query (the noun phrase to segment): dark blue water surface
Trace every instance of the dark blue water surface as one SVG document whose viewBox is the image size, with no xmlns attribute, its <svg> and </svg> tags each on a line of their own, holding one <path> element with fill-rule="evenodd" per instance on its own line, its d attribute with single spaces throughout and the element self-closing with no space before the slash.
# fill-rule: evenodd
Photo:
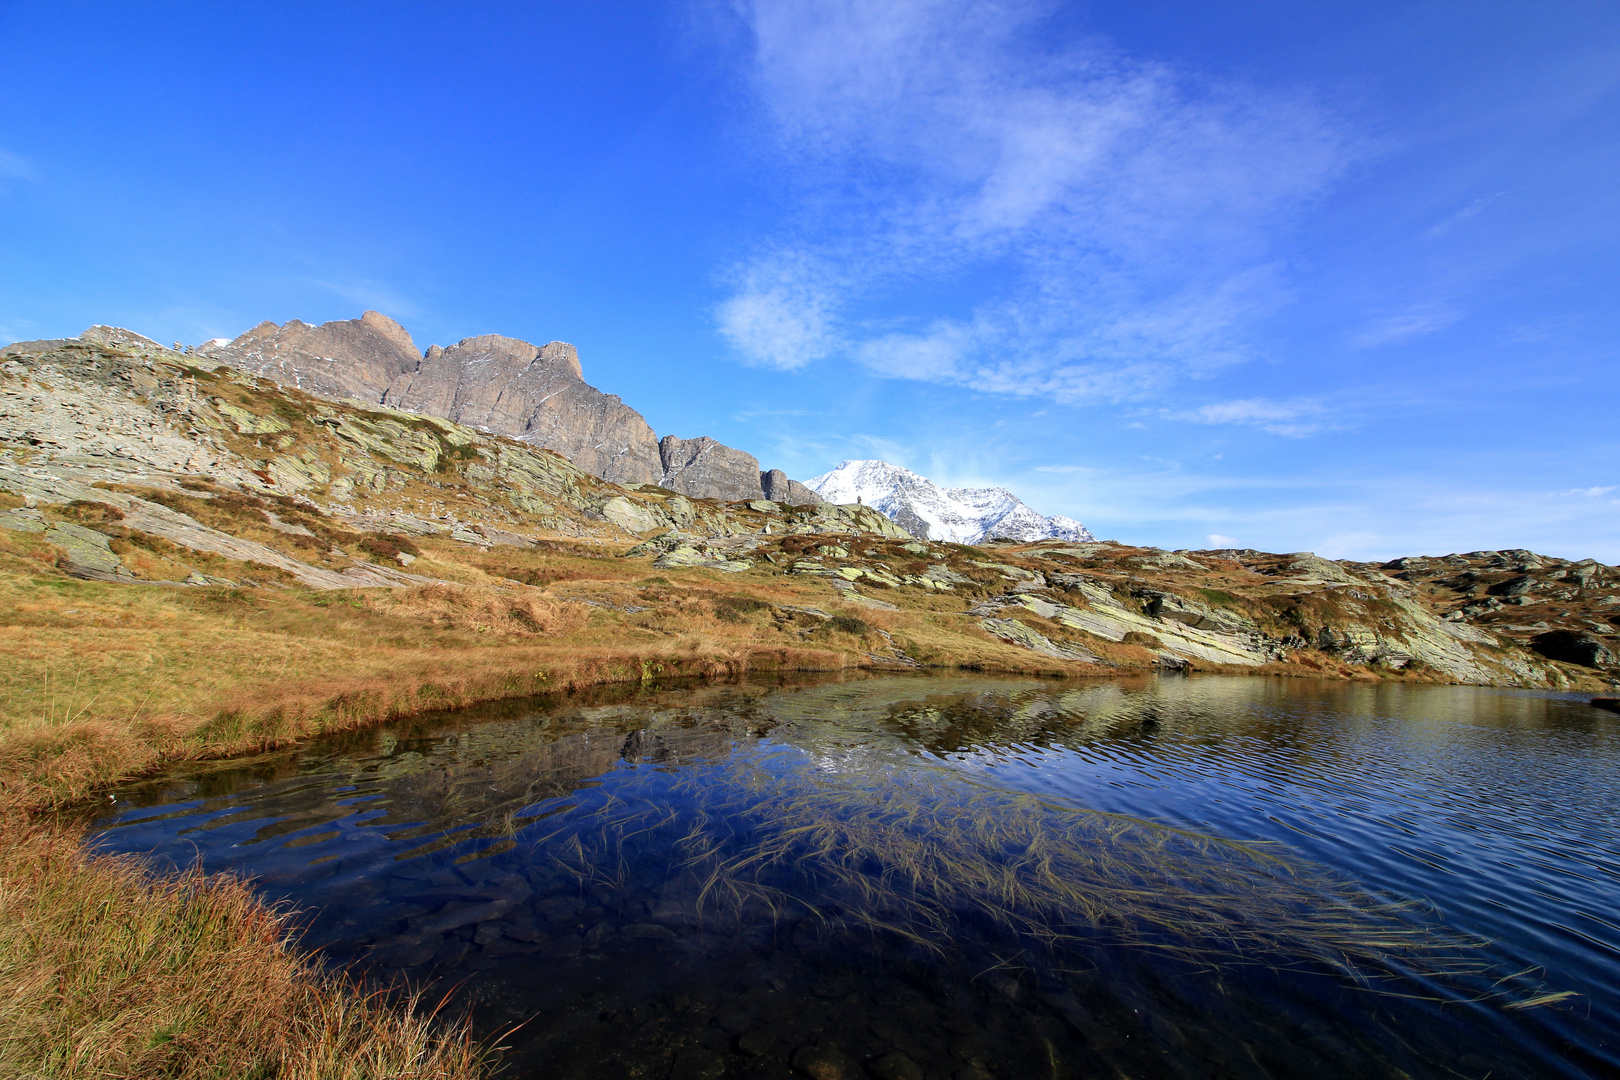
<svg viewBox="0 0 1620 1080">
<path fill-rule="evenodd" d="M 305 944 L 369 979 L 446 987 L 486 1033 L 506 1036 L 505 1076 L 999 1078 L 1003 1077 L 1588 1077 L 1620 1075 L 1620 718 L 1566 695 L 1488 689 L 1209 677 L 1082 683 L 908 675 L 802 685 L 736 685 L 617 691 L 424 718 L 250 760 L 187 768 L 121 789 L 98 827 L 101 847 L 251 876 L 267 896 L 300 907 Z"/>
</svg>

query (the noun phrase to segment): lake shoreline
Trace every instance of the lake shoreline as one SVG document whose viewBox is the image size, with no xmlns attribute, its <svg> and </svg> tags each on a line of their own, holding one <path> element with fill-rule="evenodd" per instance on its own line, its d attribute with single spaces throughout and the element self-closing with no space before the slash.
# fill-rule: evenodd
<svg viewBox="0 0 1620 1080">
<path fill-rule="evenodd" d="M 141 997 L 187 1015 L 146 1022 L 142 1037 L 126 1033 L 97 1068 L 125 1068 L 132 1062 L 175 1059 L 205 1045 L 230 1046 L 256 1060 L 389 1053 L 400 1061 L 433 1061 L 438 1075 L 456 1079 L 485 1075 L 482 1053 L 465 1022 L 443 1019 L 406 993 L 380 997 L 330 973 L 286 936 L 288 913 L 265 905 L 237 879 L 152 875 L 125 859 L 88 854 L 72 818 L 112 785 L 159 773 L 181 761 L 226 761 L 419 716 L 539 697 L 553 698 L 601 687 L 726 684 L 764 675 L 874 676 L 912 670 L 920 675 L 983 674 L 1098 682 L 1153 675 L 1147 671 L 1109 671 L 1068 663 L 930 665 L 904 668 L 891 664 L 853 662 L 849 653 L 784 649 L 709 653 L 530 650 L 525 675 L 492 672 L 426 673 L 413 680 L 353 680 L 337 692 L 313 698 L 303 686 L 284 686 L 281 699 L 184 728 L 150 720 L 121 733 L 103 723 L 55 728 L 54 745 L 29 747 L 28 774 L 8 776 L 0 842 L 7 852 L 1 876 L 9 903 L 41 914 L 31 954 L 14 961 L 27 982 L 43 984 L 67 968 L 121 971 L 124 984 L 144 986 Z M 214 932 L 181 958 L 141 950 L 130 956 L 127 942 L 93 938 L 92 922 L 69 914 L 83 895 L 100 895 L 106 909 L 125 912 L 128 924 L 166 927 L 194 920 L 201 909 L 217 912 Z M 240 994 L 219 1004 L 191 992 L 198 986 L 232 987 L 234 971 L 246 963 L 274 973 L 280 997 L 250 1009 L 298 1019 L 267 1027 L 240 1024 Z M 1413 675 L 1324 672 L 1278 664 L 1208 674 L 1308 678 L 1338 682 L 1429 682 Z M 52 1007 L 59 1017 L 119 1006 L 94 985 L 85 985 L 82 1000 Z M 75 1052 L 63 1040 L 47 1040 L 38 1050 L 42 1064 Z M 39 1019 L 15 1016 L 0 1023 L 15 1030 L 40 1026 Z M 155 929 L 142 940 L 169 932 Z"/>
</svg>

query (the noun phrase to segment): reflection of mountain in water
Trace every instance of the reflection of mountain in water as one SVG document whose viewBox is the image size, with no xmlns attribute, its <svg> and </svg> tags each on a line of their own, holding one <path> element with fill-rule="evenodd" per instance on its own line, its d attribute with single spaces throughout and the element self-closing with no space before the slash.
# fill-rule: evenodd
<svg viewBox="0 0 1620 1080">
<path fill-rule="evenodd" d="M 333 956 L 468 986 L 491 1030 L 540 1015 L 522 1038 L 523 1066 L 579 1077 L 634 1075 L 779 1075 L 838 1031 L 837 1052 L 856 1062 L 900 1054 L 946 1077 L 992 1051 L 1008 1075 L 1181 1075 L 1196 1062 L 1240 1060 L 1256 1042 L 1288 1048 L 1285 1061 L 1259 1075 L 1422 1076 L 1471 1039 L 1434 1012 L 1404 1019 L 1398 1048 L 1332 1026 L 1359 1009 L 1353 984 L 1319 981 L 1330 969 L 1388 979 L 1387 955 L 1470 982 L 1419 914 L 1396 912 L 1316 871 L 1290 847 L 1242 845 L 1220 838 L 1254 836 L 1254 805 L 1297 818 L 1277 793 L 1309 789 L 1351 814 L 1368 809 L 1341 801 L 1374 761 L 1410 761 L 1406 743 L 1389 743 L 1389 715 L 1403 715 L 1402 737 L 1432 747 L 1551 721 L 1543 703 L 1498 692 L 1233 679 L 1069 683 L 904 676 L 791 687 L 710 686 L 653 692 L 618 691 L 416 720 L 223 767 L 195 767 L 125 791 L 111 845 L 248 873 L 311 912 L 306 940 Z M 899 1011 L 908 1019 L 879 1033 L 869 1017 Z M 976 1041 L 982 1050 L 956 1058 L 952 1040 Z"/>
</svg>

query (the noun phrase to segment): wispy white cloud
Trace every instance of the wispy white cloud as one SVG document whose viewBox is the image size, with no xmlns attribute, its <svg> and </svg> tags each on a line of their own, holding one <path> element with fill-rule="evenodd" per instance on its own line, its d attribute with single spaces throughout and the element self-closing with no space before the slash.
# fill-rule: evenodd
<svg viewBox="0 0 1620 1080">
<path fill-rule="evenodd" d="M 1206 541 L 1210 549 L 1227 549 L 1239 547 L 1239 542 L 1236 538 L 1216 533 L 1206 535 Z"/>
<path fill-rule="evenodd" d="M 38 169 L 32 160 L 0 147 L 0 180 L 38 181 L 39 177 Z"/>
<path fill-rule="evenodd" d="M 1463 222 L 1480 214 L 1492 203 L 1507 193 L 1497 192 L 1491 195 L 1478 198 L 1438 222 L 1425 231 L 1425 235 L 1431 237 L 1441 236 Z"/>
<path fill-rule="evenodd" d="M 1258 427 L 1273 434 L 1301 437 L 1322 431 L 1326 426 L 1322 418 L 1326 410 L 1321 402 L 1309 398 L 1284 401 L 1262 398 L 1248 398 L 1208 404 L 1193 410 L 1170 414 L 1173 418 L 1208 424 L 1231 424 Z"/>
<path fill-rule="evenodd" d="M 1372 348 L 1395 344 L 1441 331 L 1460 321 L 1466 313 L 1452 304 L 1440 302 L 1429 302 L 1411 305 L 1373 320 L 1351 338 L 1351 346 L 1358 348 Z"/>
<path fill-rule="evenodd" d="M 806 257 L 781 252 L 740 270 L 734 294 L 719 305 L 716 315 L 720 331 L 737 352 L 752 363 L 781 370 L 793 370 L 825 356 L 835 344 L 829 323 L 836 275 Z"/>
<path fill-rule="evenodd" d="M 805 195 L 806 213 L 735 271 L 733 293 L 716 311 L 721 333 L 749 361 L 789 370 L 835 352 L 857 360 L 879 374 L 1068 400 L 1129 397 L 1249 357 L 1252 323 L 1287 299 L 1287 289 L 1267 250 L 1272 231 L 1329 183 L 1351 152 L 1331 119 L 1304 98 L 1215 81 L 1159 63 L 1131 59 L 1095 38 L 1054 46 L 1046 32 L 1051 6 L 1037 1 L 986 4 L 960 0 L 787 0 L 741 4 L 752 45 L 753 81 L 786 164 Z"/>
<path fill-rule="evenodd" d="M 396 319 L 417 317 L 420 313 L 417 305 L 392 287 L 370 279 L 351 279 L 347 280 L 312 280 L 311 284 L 327 290 L 357 306 L 376 311 Z"/>
</svg>

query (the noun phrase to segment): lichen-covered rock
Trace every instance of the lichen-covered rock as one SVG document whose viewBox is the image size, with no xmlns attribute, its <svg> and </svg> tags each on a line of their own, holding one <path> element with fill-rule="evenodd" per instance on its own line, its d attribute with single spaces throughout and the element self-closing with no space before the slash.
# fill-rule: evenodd
<svg viewBox="0 0 1620 1080">
<path fill-rule="evenodd" d="M 604 519 L 632 533 L 642 533 L 658 528 L 663 523 L 655 513 L 645 506 L 622 496 L 607 499 L 602 505 L 600 512 Z"/>
<path fill-rule="evenodd" d="M 1061 659 L 1079 661 L 1097 661 L 1097 656 L 1082 649 L 1055 643 L 1043 635 L 1015 619 L 988 617 L 980 619 L 980 626 L 994 636 L 1043 655 Z"/>
</svg>

